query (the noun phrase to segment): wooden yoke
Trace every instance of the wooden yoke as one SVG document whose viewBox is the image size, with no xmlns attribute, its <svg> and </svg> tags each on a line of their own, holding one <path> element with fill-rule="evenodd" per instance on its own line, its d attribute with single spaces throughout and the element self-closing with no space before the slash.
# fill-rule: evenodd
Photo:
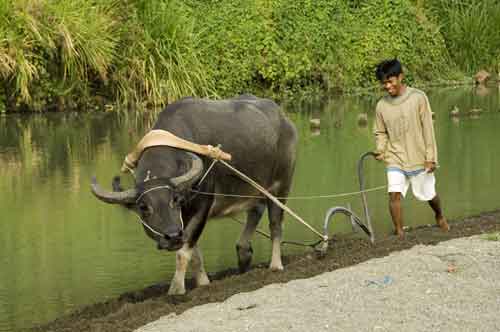
<svg viewBox="0 0 500 332">
<path fill-rule="evenodd" d="M 133 151 L 126 156 L 121 168 L 121 172 L 125 172 L 133 170 L 137 165 L 137 163 L 144 149 L 155 146 L 167 146 L 181 149 L 189 151 L 215 159 L 230 161 L 232 157 L 231 155 L 223 151 L 219 147 L 215 147 L 211 145 L 200 145 L 183 139 L 167 131 L 158 129 L 156 130 L 152 130 L 144 136 Z"/>
</svg>

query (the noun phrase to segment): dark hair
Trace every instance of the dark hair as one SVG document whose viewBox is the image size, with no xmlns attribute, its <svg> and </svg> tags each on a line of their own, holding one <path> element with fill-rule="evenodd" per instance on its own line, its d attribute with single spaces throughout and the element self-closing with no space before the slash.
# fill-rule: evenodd
<svg viewBox="0 0 500 332">
<path fill-rule="evenodd" d="M 395 58 L 390 60 L 385 60 L 379 63 L 376 67 L 375 76 L 376 74 L 377 79 L 381 82 L 388 78 L 395 76 L 397 76 L 403 73 L 401 63 Z"/>
</svg>

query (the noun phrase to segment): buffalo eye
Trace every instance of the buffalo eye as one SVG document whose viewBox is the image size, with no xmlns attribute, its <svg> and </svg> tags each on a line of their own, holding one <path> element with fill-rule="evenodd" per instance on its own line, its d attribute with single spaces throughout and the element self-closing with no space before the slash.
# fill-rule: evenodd
<svg viewBox="0 0 500 332">
<path fill-rule="evenodd" d="M 175 206 L 182 206 L 185 200 L 183 195 L 177 193 L 173 195 L 171 202 L 172 207 Z"/>
<path fill-rule="evenodd" d="M 150 216 L 151 215 L 151 211 L 148 205 L 142 202 L 140 203 L 139 204 L 139 210 L 142 216 L 146 218 Z"/>
</svg>

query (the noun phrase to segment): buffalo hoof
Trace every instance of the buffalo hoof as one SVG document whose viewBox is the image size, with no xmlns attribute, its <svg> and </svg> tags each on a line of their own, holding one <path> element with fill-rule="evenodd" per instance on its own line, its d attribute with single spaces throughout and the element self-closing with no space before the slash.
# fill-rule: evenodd
<svg viewBox="0 0 500 332">
<path fill-rule="evenodd" d="M 253 250 L 250 243 L 248 247 L 242 246 L 241 246 L 237 244 L 236 247 L 237 254 L 238 260 L 238 265 L 240 273 L 243 273 L 249 270 L 251 263 L 253 254 Z"/>
<path fill-rule="evenodd" d="M 283 265 L 280 263 L 271 263 L 269 267 L 272 271 L 283 271 L 284 269 Z"/>
<path fill-rule="evenodd" d="M 185 286 L 174 283 L 171 283 L 170 287 L 168 291 L 168 295 L 173 295 L 171 296 L 178 295 L 182 295 L 186 294 Z"/>
<path fill-rule="evenodd" d="M 206 273 L 201 273 L 195 277 L 195 283 L 197 287 L 206 286 L 210 284 L 210 281 Z"/>
</svg>

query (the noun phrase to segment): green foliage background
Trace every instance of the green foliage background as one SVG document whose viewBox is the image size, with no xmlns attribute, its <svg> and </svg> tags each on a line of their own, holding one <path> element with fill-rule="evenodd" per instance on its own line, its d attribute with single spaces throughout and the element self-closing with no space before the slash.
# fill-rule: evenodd
<svg viewBox="0 0 500 332">
<path fill-rule="evenodd" d="M 373 66 L 384 58 L 397 57 L 405 64 L 410 82 L 439 82 L 462 79 L 480 69 L 499 70 L 500 57 L 500 5 L 494 0 L 187 0 L 95 0 L 91 1 L 51 0 L 0 0 L 0 111 L 37 111 L 99 108 L 108 103 L 123 106 L 163 105 L 186 95 L 224 97 L 242 93 L 252 93 L 282 98 L 289 96 L 313 95 L 373 87 L 376 83 L 373 76 Z"/>
</svg>

